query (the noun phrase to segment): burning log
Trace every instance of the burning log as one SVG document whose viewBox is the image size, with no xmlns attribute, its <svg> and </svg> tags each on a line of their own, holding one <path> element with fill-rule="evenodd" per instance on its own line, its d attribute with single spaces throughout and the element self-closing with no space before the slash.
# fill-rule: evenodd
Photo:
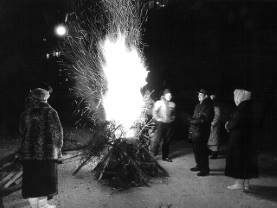
<svg viewBox="0 0 277 208">
<path fill-rule="evenodd" d="M 113 187 L 120 188 L 128 188 L 134 186 L 148 185 L 149 179 L 152 177 L 163 177 L 168 176 L 167 172 L 163 169 L 144 147 L 139 144 L 139 141 L 132 143 L 125 139 L 120 139 L 115 142 L 110 150 L 102 160 L 96 166 L 93 171 L 97 180 L 102 180 L 106 182 Z"/>
<path fill-rule="evenodd" d="M 89 163 L 93 158 L 98 157 L 102 158 L 92 170 L 96 179 L 105 183 L 110 186 L 122 189 L 137 186 L 147 185 L 152 177 L 166 177 L 168 174 L 165 169 L 161 167 L 155 159 L 149 152 L 148 148 L 149 142 L 147 139 L 149 139 L 149 128 L 153 128 L 153 125 L 150 125 L 151 121 L 146 124 L 139 131 L 137 138 L 116 138 L 114 134 L 117 128 L 106 123 L 95 129 L 90 143 L 83 152 L 83 158 L 79 167 L 73 172 L 74 176 L 83 167 Z"/>
</svg>

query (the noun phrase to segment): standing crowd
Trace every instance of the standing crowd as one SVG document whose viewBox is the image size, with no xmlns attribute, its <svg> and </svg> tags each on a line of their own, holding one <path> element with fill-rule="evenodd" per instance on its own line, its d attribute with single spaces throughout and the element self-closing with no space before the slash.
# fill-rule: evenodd
<svg viewBox="0 0 277 208">
<path fill-rule="evenodd" d="M 47 102 L 52 91 L 48 89 L 37 88 L 30 91 L 26 99 L 25 109 L 20 118 L 19 130 L 22 140 L 20 155 L 23 168 L 22 196 L 28 200 L 32 208 L 54 208 L 57 206 L 48 204 L 48 200 L 58 193 L 58 173 L 57 164 L 62 156 L 61 149 L 63 145 L 63 129 L 57 111 Z M 258 177 L 257 156 L 257 146 L 254 133 L 257 123 L 254 118 L 252 96 L 251 92 L 245 89 L 236 89 L 234 92 L 234 100 L 236 107 L 230 120 L 225 123 L 225 129 L 230 135 L 226 161 L 225 175 L 235 179 L 234 184 L 226 187 L 231 190 L 240 189 L 249 190 L 249 179 Z M 214 95 L 209 95 L 207 90 L 202 89 L 198 91 L 198 99 L 199 103 L 195 106 L 193 114 L 188 120 L 189 124 L 188 138 L 192 145 L 195 162 L 195 167 L 189 169 L 194 172 L 198 172 L 196 176 L 208 176 L 210 172 L 209 163 L 209 154 L 211 159 L 216 159 L 218 155 L 221 118 L 221 110 Z M 172 94 L 169 89 L 165 89 L 162 94 L 159 100 L 155 102 L 152 111 L 152 117 L 157 125 L 157 129 L 153 137 L 150 150 L 154 157 L 158 155 L 160 146 L 162 143 L 162 160 L 169 162 L 173 162 L 170 156 L 170 144 L 172 140 L 176 106 L 172 99 Z"/>
<path fill-rule="evenodd" d="M 230 119 L 224 125 L 225 129 L 229 134 L 229 140 L 227 148 L 225 175 L 235 179 L 234 184 L 226 187 L 231 190 L 242 189 L 246 191 L 249 189 L 249 179 L 258 177 L 257 154 L 257 144 L 255 130 L 258 128 L 253 104 L 251 91 L 244 89 L 236 89 L 234 92 L 234 102 L 236 107 Z M 210 172 L 209 163 L 209 155 L 211 155 L 210 159 L 217 159 L 219 150 L 219 141 L 220 135 L 222 110 L 216 99 L 215 95 L 210 95 L 207 90 L 203 89 L 198 91 L 198 99 L 199 103 L 195 106 L 192 116 L 187 119 L 189 123 L 188 139 L 192 143 L 192 147 L 196 166 L 189 169 L 194 172 L 198 172 L 196 176 L 208 176 Z M 171 101 L 172 95 L 170 91 L 166 89 L 160 99 L 154 103 L 153 112 L 153 118 L 156 122 L 158 126 L 157 130 L 152 142 L 152 152 L 155 157 L 158 153 L 159 145 L 162 141 L 162 159 L 168 162 L 173 162 L 169 155 L 169 145 L 172 139 L 172 125 L 175 118 L 174 112 L 175 104 Z"/>
</svg>

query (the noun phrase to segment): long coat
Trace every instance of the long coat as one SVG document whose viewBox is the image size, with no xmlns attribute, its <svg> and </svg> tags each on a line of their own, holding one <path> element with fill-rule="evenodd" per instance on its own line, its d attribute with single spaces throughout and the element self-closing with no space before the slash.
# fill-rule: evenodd
<svg viewBox="0 0 277 208">
<path fill-rule="evenodd" d="M 28 100 L 26 110 L 21 114 L 19 128 L 20 134 L 22 139 L 21 152 L 21 157 L 23 168 L 22 193 L 23 198 L 39 197 L 44 196 L 52 197 L 53 195 L 57 194 L 58 190 L 57 182 L 58 184 L 57 165 L 56 160 L 63 144 L 63 130 L 57 113 L 48 103 L 37 100 Z"/>
<path fill-rule="evenodd" d="M 209 137 L 210 132 L 210 128 L 212 120 L 213 120 L 214 114 L 213 104 L 210 98 L 206 98 L 203 102 L 196 105 L 192 118 L 190 121 L 189 134 L 189 139 L 193 142 L 207 142 Z"/>
<path fill-rule="evenodd" d="M 25 111 L 21 114 L 19 126 L 19 131 L 22 139 L 21 152 L 21 160 L 56 160 L 61 149 L 63 144 L 63 131 L 61 123 L 59 117 L 57 113 L 48 103 L 37 101 L 31 101 L 28 105 Z"/>
<path fill-rule="evenodd" d="M 256 134 L 255 132 L 257 128 L 257 121 L 255 121 L 255 113 L 252 101 L 248 100 L 240 103 L 234 113 L 231 120 L 227 123 L 226 128 L 230 133 L 230 137 L 227 156 L 226 160 L 226 164 L 225 175 L 235 178 L 242 179 L 248 179 L 258 177 L 257 156 L 257 143 L 255 138 Z"/>
<path fill-rule="evenodd" d="M 211 124 L 211 130 L 208 142 L 208 144 L 213 151 L 217 151 L 219 143 L 220 132 L 221 116 L 221 110 L 219 106 L 218 105 L 214 105 L 214 116 L 213 120 Z"/>
</svg>

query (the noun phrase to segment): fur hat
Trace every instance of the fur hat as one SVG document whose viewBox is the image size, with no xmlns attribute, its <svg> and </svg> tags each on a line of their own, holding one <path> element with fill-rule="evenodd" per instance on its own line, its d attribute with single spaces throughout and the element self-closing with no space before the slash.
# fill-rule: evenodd
<svg viewBox="0 0 277 208">
<path fill-rule="evenodd" d="M 30 91 L 30 96 L 35 99 L 41 101 L 47 101 L 50 96 L 49 90 L 48 92 L 47 90 L 40 88 L 36 88 Z"/>
</svg>

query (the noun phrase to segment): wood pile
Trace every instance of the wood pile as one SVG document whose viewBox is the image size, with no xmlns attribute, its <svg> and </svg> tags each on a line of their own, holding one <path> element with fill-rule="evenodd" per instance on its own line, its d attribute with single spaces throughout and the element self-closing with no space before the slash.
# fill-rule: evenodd
<svg viewBox="0 0 277 208">
<path fill-rule="evenodd" d="M 0 208 L 4 207 L 3 205 L 2 198 L 20 189 L 21 189 L 22 183 L 22 177 L 23 171 L 22 173 L 22 168 L 18 159 L 17 153 L 14 153 L 4 158 L 0 161 Z"/>
<path fill-rule="evenodd" d="M 73 175 L 77 174 L 80 169 L 86 165 L 91 163 L 96 156 L 101 160 L 94 166 L 92 171 L 96 179 L 112 187 L 120 189 L 125 189 L 131 187 L 148 185 L 151 178 L 156 177 L 164 177 L 168 176 L 167 171 L 159 165 L 155 158 L 151 154 L 149 150 L 151 138 L 155 129 L 152 119 L 144 125 L 140 125 L 136 127 L 139 130 L 135 138 L 115 138 L 114 133 L 116 128 L 111 128 L 107 125 L 103 125 L 99 128 L 94 130 L 91 141 L 83 151 L 83 156 L 80 162 L 81 162 L 78 168 L 74 171 Z"/>
<path fill-rule="evenodd" d="M 140 145 L 140 141 L 131 142 L 126 139 L 122 139 L 115 142 L 110 150 L 106 154 L 93 170 L 95 176 L 97 180 L 100 180 L 112 187 L 120 189 L 125 189 L 130 187 L 141 186 L 148 186 L 149 181 L 153 177 L 164 177 L 169 176 L 165 169 L 162 168 L 155 159 L 144 146 Z"/>
</svg>

